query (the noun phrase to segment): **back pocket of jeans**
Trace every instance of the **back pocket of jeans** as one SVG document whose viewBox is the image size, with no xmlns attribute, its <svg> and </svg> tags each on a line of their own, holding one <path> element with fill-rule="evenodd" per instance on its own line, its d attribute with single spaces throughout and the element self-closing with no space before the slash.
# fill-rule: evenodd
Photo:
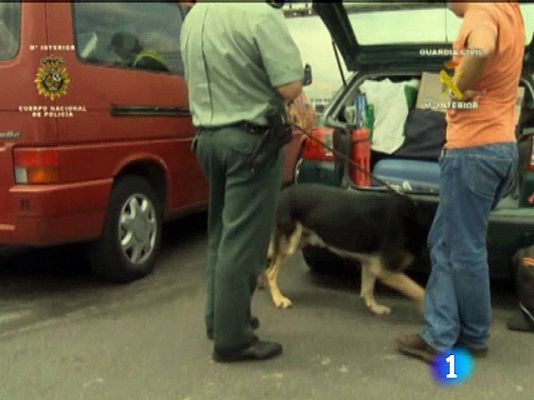
<svg viewBox="0 0 534 400">
<path fill-rule="evenodd" d="M 492 158 L 473 156 L 468 156 L 468 186 L 472 192 L 486 199 L 494 199 L 498 188 L 503 180 L 506 178 L 509 171 L 511 162 L 509 160 L 500 158 Z"/>
</svg>

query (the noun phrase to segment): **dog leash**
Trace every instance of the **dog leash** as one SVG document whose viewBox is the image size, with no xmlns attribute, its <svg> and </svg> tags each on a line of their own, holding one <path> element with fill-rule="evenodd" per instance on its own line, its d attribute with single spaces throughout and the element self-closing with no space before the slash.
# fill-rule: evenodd
<svg viewBox="0 0 534 400">
<path fill-rule="evenodd" d="M 401 188 L 397 188 L 391 185 L 383 179 L 377 177 L 369 171 L 361 167 L 343 153 L 329 146 L 314 136 L 308 131 L 302 127 L 295 123 L 291 123 L 292 126 L 296 128 L 306 136 L 310 139 L 318 143 L 323 147 L 334 154 L 337 157 L 348 163 L 354 167 L 359 171 L 364 173 L 370 177 L 374 180 L 383 185 L 390 191 L 394 193 L 411 199 Z"/>
</svg>

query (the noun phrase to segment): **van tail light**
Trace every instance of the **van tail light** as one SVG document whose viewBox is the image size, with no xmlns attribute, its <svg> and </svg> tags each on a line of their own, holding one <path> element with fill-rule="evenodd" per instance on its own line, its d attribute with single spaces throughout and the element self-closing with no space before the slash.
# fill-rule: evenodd
<svg viewBox="0 0 534 400">
<path fill-rule="evenodd" d="M 52 149 L 15 149 L 14 154 L 15 183 L 20 184 L 51 184 L 59 182 L 59 154 L 58 150 Z"/>
<path fill-rule="evenodd" d="M 305 143 L 303 152 L 302 159 L 308 161 L 334 161 L 334 156 L 331 151 L 328 150 L 315 140 L 308 138 Z M 315 128 L 311 130 L 311 135 L 315 138 L 319 140 L 324 143 L 331 148 L 333 147 L 333 142 L 334 128 Z"/>
</svg>

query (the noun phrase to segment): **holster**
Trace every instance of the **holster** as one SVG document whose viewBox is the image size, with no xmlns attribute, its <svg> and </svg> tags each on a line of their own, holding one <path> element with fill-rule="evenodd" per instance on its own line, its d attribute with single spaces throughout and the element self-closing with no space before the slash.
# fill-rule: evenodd
<svg viewBox="0 0 534 400">
<path fill-rule="evenodd" d="M 280 110 L 276 110 L 267 115 L 267 120 L 269 128 L 264 131 L 258 143 L 254 148 L 252 153 L 248 161 L 252 169 L 256 169 L 260 168 L 272 157 L 276 156 L 286 143 L 291 142 L 292 134 L 291 126 L 284 121 L 285 112 Z"/>
</svg>

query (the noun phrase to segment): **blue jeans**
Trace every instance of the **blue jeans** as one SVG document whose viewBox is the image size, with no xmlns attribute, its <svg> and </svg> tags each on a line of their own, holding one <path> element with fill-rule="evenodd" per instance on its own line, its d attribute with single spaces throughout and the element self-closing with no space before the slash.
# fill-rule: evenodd
<svg viewBox="0 0 534 400">
<path fill-rule="evenodd" d="M 462 345 L 479 349 L 487 347 L 491 320 L 490 288 L 486 241 L 489 214 L 506 192 L 517 169 L 517 148 L 515 143 L 508 143 L 471 148 L 445 150 L 440 160 L 440 202 L 428 238 L 431 257 L 432 271 L 426 288 L 424 313 L 425 323 L 421 336 L 425 342 L 434 348 L 441 351 L 457 345 Z"/>
</svg>

